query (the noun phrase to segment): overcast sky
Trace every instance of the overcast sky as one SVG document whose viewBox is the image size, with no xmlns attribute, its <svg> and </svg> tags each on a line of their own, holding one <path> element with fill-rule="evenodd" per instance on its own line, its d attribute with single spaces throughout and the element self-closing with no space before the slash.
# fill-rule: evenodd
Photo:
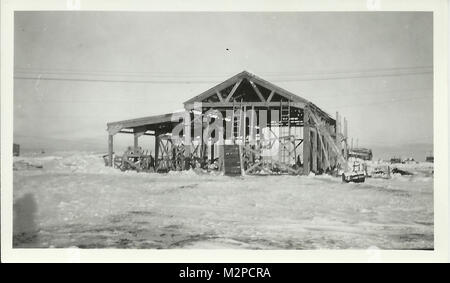
<svg viewBox="0 0 450 283">
<path fill-rule="evenodd" d="M 424 12 L 290 13 L 165 13 L 143 12 L 15 12 L 14 140 L 26 148 L 58 148 L 107 150 L 106 122 L 166 113 L 182 108 L 183 102 L 235 74 L 247 70 L 313 102 L 333 116 L 337 110 L 348 119 L 350 136 L 358 139 L 360 146 L 377 147 L 400 147 L 413 144 L 431 144 L 433 131 L 433 91 L 432 14 Z"/>
</svg>

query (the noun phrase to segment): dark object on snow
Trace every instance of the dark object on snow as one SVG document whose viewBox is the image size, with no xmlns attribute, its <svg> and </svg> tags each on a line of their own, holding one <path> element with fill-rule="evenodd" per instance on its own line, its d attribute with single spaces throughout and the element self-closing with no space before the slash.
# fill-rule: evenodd
<svg viewBox="0 0 450 283">
<path fill-rule="evenodd" d="M 43 165 L 39 164 L 32 164 L 28 162 L 20 160 L 21 161 L 14 162 L 13 165 L 13 169 L 14 171 L 21 170 L 25 170 L 42 169 L 43 167 Z"/>
<path fill-rule="evenodd" d="M 15 144 L 14 142 L 13 147 L 13 156 L 19 156 L 20 154 L 20 146 L 19 144 Z"/>
<path fill-rule="evenodd" d="M 122 156 L 113 156 L 113 161 L 112 163 L 115 168 L 119 168 L 121 171 L 134 170 L 138 172 L 144 171 L 145 172 L 151 172 L 155 171 L 155 161 L 153 156 L 146 151 L 143 151 L 141 147 L 135 148 L 129 146 Z M 109 163 L 110 165 L 109 154 L 102 156 L 107 167 Z"/>
<path fill-rule="evenodd" d="M 241 160 L 239 146 L 237 145 L 225 145 L 224 148 L 224 174 L 227 176 L 239 176 L 242 174 L 241 169 Z"/>
<path fill-rule="evenodd" d="M 434 163 L 434 156 L 427 156 L 426 158 L 426 162 L 429 162 Z"/>
<path fill-rule="evenodd" d="M 391 164 L 399 163 L 403 163 L 402 162 L 401 158 L 391 158 L 390 161 Z"/>
<path fill-rule="evenodd" d="M 122 162 L 119 168 L 121 171 L 132 170 L 139 172 L 143 171 L 147 171 L 147 172 L 151 169 L 155 170 L 154 165 L 154 160 L 153 156 L 146 151 L 145 152 L 139 147 L 130 147 L 125 152 L 122 157 Z"/>
<path fill-rule="evenodd" d="M 410 172 L 406 171 L 396 168 L 393 168 L 392 171 L 393 174 L 409 175 L 414 175 Z"/>
<path fill-rule="evenodd" d="M 361 148 L 354 148 L 349 150 L 348 155 L 350 157 L 359 158 L 363 160 L 372 160 L 373 155 L 371 149 Z"/>
<path fill-rule="evenodd" d="M 358 173 L 352 172 L 354 173 L 343 173 L 342 176 L 342 181 L 346 183 L 353 182 L 357 183 L 361 183 L 365 182 L 365 174 L 363 173 Z"/>
</svg>

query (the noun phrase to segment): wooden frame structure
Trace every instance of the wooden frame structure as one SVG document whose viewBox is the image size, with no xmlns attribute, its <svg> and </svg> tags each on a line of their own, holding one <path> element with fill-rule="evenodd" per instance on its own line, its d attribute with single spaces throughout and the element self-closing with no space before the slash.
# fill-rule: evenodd
<svg viewBox="0 0 450 283">
<path fill-rule="evenodd" d="M 308 100 L 296 95 L 250 73 L 244 71 L 236 75 L 185 102 L 183 107 L 190 116 L 191 125 L 200 125 L 200 133 L 187 126 L 183 132 L 183 136 L 189 136 L 188 142 L 177 145 L 177 152 L 171 153 L 162 141 L 167 139 L 178 122 L 173 120 L 174 113 L 108 123 L 108 154 L 112 161 L 114 135 L 121 133 L 134 134 L 134 146 L 138 147 L 138 138 L 143 135 L 155 136 L 155 157 L 156 167 L 163 163 L 171 170 L 185 169 L 189 166 L 180 166 L 180 159 L 175 156 L 181 156 L 190 161 L 196 160 L 200 163 L 217 161 L 221 169 L 224 163 L 222 145 L 204 141 L 204 133 L 213 118 L 207 116 L 211 110 L 218 111 L 225 118 L 220 121 L 225 131 L 213 134 L 222 138 L 226 144 L 240 144 L 244 174 L 254 174 L 259 172 L 301 174 L 330 172 L 346 163 L 347 155 L 347 122 L 344 117 L 344 127 L 342 128 L 340 115 L 336 112 L 335 119 Z"/>
</svg>

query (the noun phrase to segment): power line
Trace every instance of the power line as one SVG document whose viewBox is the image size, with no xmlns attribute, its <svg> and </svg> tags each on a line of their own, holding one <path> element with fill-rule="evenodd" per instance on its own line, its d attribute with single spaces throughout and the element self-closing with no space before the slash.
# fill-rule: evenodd
<svg viewBox="0 0 450 283">
<path fill-rule="evenodd" d="M 336 99 L 337 97 L 358 96 L 363 96 L 367 97 L 369 95 L 378 95 L 407 92 L 413 92 L 431 90 L 433 90 L 429 88 L 420 88 L 416 89 L 393 90 L 374 92 L 365 92 L 346 94 L 329 94 L 321 96 L 317 96 L 317 98 L 322 100 L 327 99 Z M 105 100 L 82 100 L 76 99 L 78 100 L 66 99 L 45 99 L 45 103 L 87 103 L 94 104 L 99 103 L 104 104 L 125 103 L 129 103 L 130 99 L 123 98 L 125 99 Z M 142 99 L 132 99 L 131 101 L 135 103 L 147 103 L 154 98 L 149 97 L 148 100 Z M 316 96 L 311 96 L 313 100 Z"/>
<path fill-rule="evenodd" d="M 430 99 L 430 97 L 426 97 L 422 96 L 420 97 L 414 97 L 399 99 L 395 99 L 383 101 L 373 102 L 369 103 L 355 104 L 349 104 L 338 106 L 335 107 L 338 108 L 344 108 L 351 107 L 364 106 L 379 105 L 386 104 L 390 104 L 394 102 L 407 101 L 417 100 L 424 99 Z"/>
<path fill-rule="evenodd" d="M 161 80 L 155 79 L 145 80 L 113 79 L 85 78 L 54 77 L 46 77 L 41 74 L 34 74 L 30 73 L 29 75 L 35 75 L 35 77 L 29 76 L 14 76 L 15 79 L 30 80 L 39 80 L 58 81 L 99 82 L 133 83 L 143 83 L 166 84 L 197 84 L 216 83 L 219 81 L 213 80 Z M 424 71 L 418 72 L 401 73 L 381 74 L 361 74 L 349 76 L 336 76 L 305 78 L 294 78 L 276 79 L 272 79 L 272 81 L 282 82 L 305 81 L 328 80 L 345 79 L 366 78 L 389 77 L 396 77 L 403 76 L 416 75 L 433 74 L 433 71 Z"/>
<path fill-rule="evenodd" d="M 417 88 L 413 89 L 407 89 L 391 90 L 381 91 L 365 92 L 361 92 L 345 93 L 343 94 L 339 93 L 333 94 L 328 93 L 324 95 L 318 95 L 314 94 L 314 98 L 325 99 L 334 99 L 343 97 L 356 96 L 360 97 L 359 96 L 367 97 L 370 95 L 394 94 L 407 93 L 425 91 L 431 91 L 434 89 L 430 88 Z"/>
<path fill-rule="evenodd" d="M 127 83 L 144 83 L 167 84 L 185 84 L 216 83 L 216 81 L 181 81 L 159 80 L 122 80 L 100 79 L 89 79 L 67 78 L 44 77 L 32 77 L 14 76 L 14 79 L 29 80 L 36 80 L 57 81 L 61 81 L 92 82 L 104 82 Z"/>
<path fill-rule="evenodd" d="M 95 70 L 87 71 L 89 70 L 74 69 L 52 68 L 44 68 L 22 67 L 17 66 L 13 69 L 21 72 L 26 71 L 39 72 L 70 73 L 95 73 L 99 74 L 103 73 L 110 74 L 115 74 L 122 75 L 120 74 L 141 75 L 139 74 L 148 75 L 161 75 L 174 76 L 178 75 L 189 76 L 199 76 L 204 77 L 205 75 L 210 76 L 221 76 L 229 75 L 229 72 L 223 73 L 216 73 L 214 74 L 210 71 L 203 73 L 195 73 L 191 72 L 187 73 L 179 72 L 169 72 L 129 71 Z M 434 66 L 409 66 L 405 67 L 396 67 L 374 68 L 362 69 L 333 70 L 325 71 L 326 74 L 345 73 L 368 72 L 388 71 L 399 70 L 428 69 L 432 69 Z M 297 74 L 306 75 L 323 74 L 324 71 L 317 72 L 307 73 L 301 72 L 297 71 L 280 72 L 260 72 L 261 74 L 280 75 L 299 75 Z"/>
</svg>

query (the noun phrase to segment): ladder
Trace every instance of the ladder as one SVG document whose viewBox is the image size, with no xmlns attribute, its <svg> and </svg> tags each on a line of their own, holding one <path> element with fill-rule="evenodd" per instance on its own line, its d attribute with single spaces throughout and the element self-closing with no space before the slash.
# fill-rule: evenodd
<svg viewBox="0 0 450 283">
<path fill-rule="evenodd" d="M 244 145 L 245 139 L 245 137 L 242 137 L 242 131 L 241 133 L 242 127 L 242 123 L 244 112 L 242 105 L 242 100 L 239 105 L 236 105 L 235 100 L 233 100 L 232 123 L 232 138 L 233 142 L 237 139 L 241 139 Z M 241 110 L 238 113 L 237 120 L 236 117 L 236 112 L 237 110 Z"/>
<path fill-rule="evenodd" d="M 279 139 L 280 147 L 280 161 L 286 164 L 290 164 L 291 158 L 296 158 L 291 156 L 291 118 L 290 114 L 291 114 L 290 100 L 289 99 L 287 105 L 280 100 L 280 112 L 281 120 L 279 124 L 280 130 L 280 135 Z"/>
</svg>

